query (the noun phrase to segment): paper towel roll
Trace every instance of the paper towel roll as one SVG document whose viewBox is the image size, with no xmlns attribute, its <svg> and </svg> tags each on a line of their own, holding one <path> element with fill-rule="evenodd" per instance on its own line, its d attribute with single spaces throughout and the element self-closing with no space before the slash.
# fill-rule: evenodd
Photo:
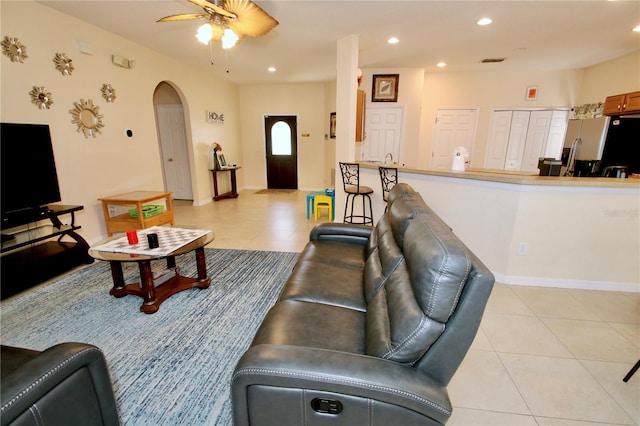
<svg viewBox="0 0 640 426">
<path fill-rule="evenodd" d="M 465 170 L 465 160 L 464 156 L 463 156 L 458 153 L 458 154 L 453 156 L 452 167 L 452 171 L 459 171 L 464 172 Z"/>
</svg>

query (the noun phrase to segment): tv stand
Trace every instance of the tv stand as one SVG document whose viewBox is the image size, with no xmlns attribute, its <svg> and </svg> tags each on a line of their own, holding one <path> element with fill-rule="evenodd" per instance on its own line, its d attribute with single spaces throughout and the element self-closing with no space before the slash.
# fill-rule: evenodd
<svg viewBox="0 0 640 426">
<path fill-rule="evenodd" d="M 70 205 L 50 205 L 49 207 L 39 210 L 37 215 L 24 215 L 7 222 L 3 220 L 2 227 L 2 240 L 0 264 L 1 275 L 0 286 L 0 298 L 4 299 L 70 270 L 82 264 L 89 264 L 93 262 L 93 258 L 88 255 L 89 245 L 76 231 L 82 227 L 75 224 L 75 212 L 83 210 L 84 206 Z M 70 214 L 71 218 L 70 224 L 63 224 L 59 217 Z M 64 237 L 74 241 L 62 241 Z"/>
<path fill-rule="evenodd" d="M 15 236 L 11 234 L 0 234 L 2 244 L 3 243 L 15 240 Z"/>
</svg>

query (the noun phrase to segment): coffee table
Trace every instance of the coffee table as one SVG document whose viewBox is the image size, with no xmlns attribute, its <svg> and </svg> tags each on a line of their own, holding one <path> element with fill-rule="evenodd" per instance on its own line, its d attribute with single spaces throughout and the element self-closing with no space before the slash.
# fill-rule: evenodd
<svg viewBox="0 0 640 426">
<path fill-rule="evenodd" d="M 109 262 L 114 286 L 108 294 L 118 298 L 128 295 L 135 295 L 143 298 L 143 302 L 140 307 L 140 311 L 147 314 L 157 313 L 161 303 L 171 296 L 181 291 L 193 288 L 205 289 L 209 287 L 211 278 L 207 276 L 204 247 L 214 239 L 214 232 L 209 232 L 179 248 L 165 254 L 132 254 L 97 250 L 95 248 L 122 238 L 122 235 L 111 237 L 97 243 L 88 250 L 89 255 L 96 259 Z M 179 275 L 175 257 L 195 251 L 197 270 L 197 278 Z M 138 264 L 140 276 L 140 283 L 125 284 L 122 265 L 125 262 L 134 262 Z M 154 273 L 151 267 L 151 261 L 166 259 L 167 273 L 154 278 Z"/>
</svg>

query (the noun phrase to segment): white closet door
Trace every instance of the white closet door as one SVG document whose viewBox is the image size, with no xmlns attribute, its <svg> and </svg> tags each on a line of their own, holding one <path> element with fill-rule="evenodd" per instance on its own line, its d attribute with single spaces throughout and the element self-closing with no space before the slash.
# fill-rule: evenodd
<svg viewBox="0 0 640 426">
<path fill-rule="evenodd" d="M 485 160 L 485 168 L 492 169 L 504 169 L 507 149 L 509 145 L 509 137 L 513 111 L 494 111 L 492 115 L 488 141 L 487 154 Z"/>
<path fill-rule="evenodd" d="M 524 152 L 522 161 L 521 170 L 534 172 L 538 171 L 538 164 L 539 158 L 543 157 L 546 148 L 547 138 L 550 126 L 552 111 L 533 111 L 530 118 Z"/>
<path fill-rule="evenodd" d="M 554 158 L 560 161 L 567 127 L 569 111 L 565 110 L 552 111 L 552 114 L 548 138 L 544 155 L 545 158 Z"/>
<path fill-rule="evenodd" d="M 513 111 L 510 131 L 509 136 L 509 141 L 504 168 L 506 170 L 515 170 L 517 171 L 521 169 L 527 135 L 528 126 L 531 113 L 530 111 Z"/>
</svg>

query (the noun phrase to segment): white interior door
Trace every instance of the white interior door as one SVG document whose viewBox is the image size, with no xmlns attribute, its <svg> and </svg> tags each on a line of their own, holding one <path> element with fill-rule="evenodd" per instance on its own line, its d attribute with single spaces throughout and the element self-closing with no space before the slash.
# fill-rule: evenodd
<svg viewBox="0 0 640 426">
<path fill-rule="evenodd" d="M 476 135 L 478 109 L 439 109 L 436 113 L 436 125 L 434 131 L 434 141 L 431 165 L 434 168 L 451 168 L 454 149 L 459 146 L 464 146 L 471 156 L 473 152 L 473 146 Z"/>
<path fill-rule="evenodd" d="M 399 161 L 402 141 L 404 106 L 381 107 L 373 106 L 368 106 L 366 114 L 365 131 L 365 137 L 362 145 L 361 154 L 362 161 L 384 161 L 385 157 L 388 153 L 392 154 L 394 161 Z"/>
<path fill-rule="evenodd" d="M 193 199 L 188 156 L 186 134 L 184 119 L 184 114 L 182 105 L 156 105 L 156 111 L 158 130 L 161 146 L 165 182 L 166 190 L 172 193 L 174 199 Z"/>
</svg>

